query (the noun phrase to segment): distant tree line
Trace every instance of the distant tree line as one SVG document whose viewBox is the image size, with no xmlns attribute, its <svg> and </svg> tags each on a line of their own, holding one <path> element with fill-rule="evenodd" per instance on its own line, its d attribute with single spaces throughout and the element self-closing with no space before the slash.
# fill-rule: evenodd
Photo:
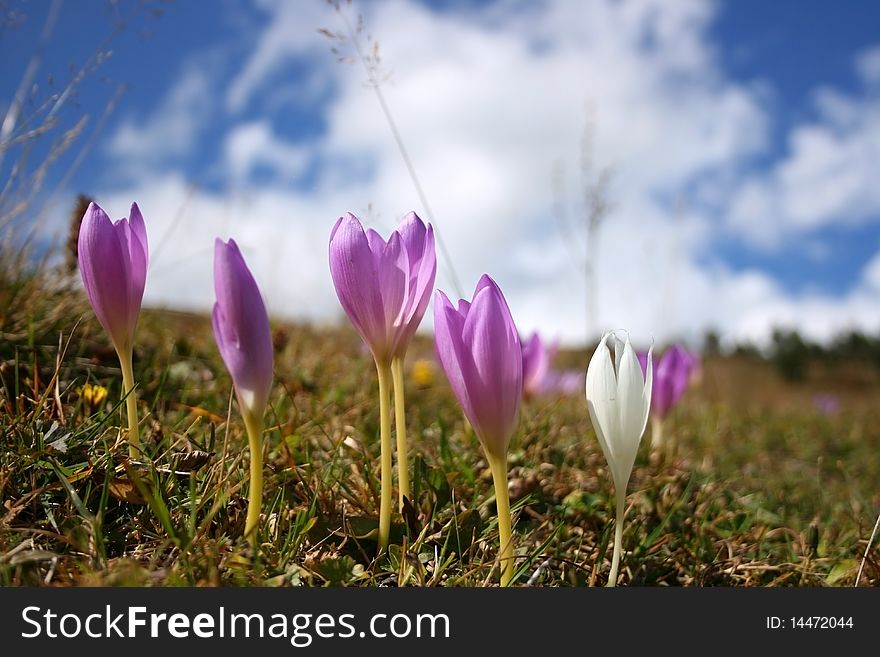
<svg viewBox="0 0 880 657">
<path fill-rule="evenodd" d="M 813 361 L 860 361 L 866 365 L 880 369 L 880 334 L 872 335 L 856 330 L 852 330 L 839 334 L 828 343 L 823 345 L 806 339 L 795 329 L 777 328 L 773 330 L 769 347 L 762 349 L 749 342 L 738 342 L 730 349 L 722 349 L 720 337 L 715 331 L 708 331 L 704 336 L 703 351 L 705 355 L 719 355 L 724 352 L 734 355 L 766 359 L 773 363 L 784 378 L 790 381 L 800 381 L 805 379 L 809 363 Z"/>
</svg>

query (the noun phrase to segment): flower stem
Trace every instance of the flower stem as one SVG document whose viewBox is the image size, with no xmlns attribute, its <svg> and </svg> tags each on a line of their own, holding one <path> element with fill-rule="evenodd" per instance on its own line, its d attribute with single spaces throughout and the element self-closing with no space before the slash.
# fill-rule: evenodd
<svg viewBox="0 0 880 657">
<path fill-rule="evenodd" d="M 507 457 L 506 453 L 499 456 L 487 454 L 494 484 L 498 519 L 500 546 L 500 560 L 502 565 L 501 580 L 501 587 L 507 587 L 513 578 L 514 560 L 512 538 L 511 517 L 508 488 L 508 478 Z"/>
<path fill-rule="evenodd" d="M 123 376 L 123 388 L 122 393 L 126 400 L 126 405 L 129 427 L 128 439 L 129 445 L 129 457 L 133 459 L 138 459 L 141 455 L 138 424 L 137 405 L 137 398 L 134 389 L 133 367 L 132 363 L 133 355 L 131 349 L 117 351 Z"/>
<path fill-rule="evenodd" d="M 255 548 L 257 544 L 259 521 L 260 523 L 263 482 L 262 453 L 262 434 L 264 425 L 262 416 L 257 416 L 245 410 L 242 414 L 248 436 L 250 456 L 250 489 L 247 515 L 244 533 L 250 544 Z"/>
<path fill-rule="evenodd" d="M 392 361 L 392 372 L 394 395 L 395 417 L 395 424 L 397 447 L 399 495 L 399 510 L 403 513 L 404 496 L 412 500 L 408 467 L 408 455 L 405 414 L 405 397 L 403 363 L 403 357 L 395 357 Z"/>
<path fill-rule="evenodd" d="M 617 497 L 615 528 L 615 533 L 612 562 L 611 569 L 607 586 L 610 587 L 615 587 L 617 583 L 619 565 L 621 557 L 623 532 L 623 524 L 625 509 L 625 492 L 618 492 Z"/>
<path fill-rule="evenodd" d="M 663 433 L 663 420 L 656 415 L 651 414 L 651 432 L 652 446 L 655 451 L 660 451 L 662 448 L 664 438 Z"/>
<path fill-rule="evenodd" d="M 390 367 L 387 362 L 382 363 L 376 360 L 380 402 L 380 441 L 381 461 L 380 484 L 381 491 L 380 500 L 380 512 L 378 536 L 378 546 L 380 553 L 388 546 L 390 530 L 392 499 L 392 453 L 389 384 Z"/>
</svg>

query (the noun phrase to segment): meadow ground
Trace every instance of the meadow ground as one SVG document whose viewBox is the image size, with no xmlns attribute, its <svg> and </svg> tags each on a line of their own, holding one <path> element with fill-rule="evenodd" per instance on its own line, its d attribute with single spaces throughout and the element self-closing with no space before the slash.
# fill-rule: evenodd
<svg viewBox="0 0 880 657">
<path fill-rule="evenodd" d="M 246 435 L 206 317 L 145 310 L 139 324 L 135 364 L 145 457 L 130 462 L 119 429 L 126 425 L 121 407 L 118 360 L 77 286 L 78 274 L 24 275 L 5 262 L 0 289 L 0 575 L 1 585 L 236 585 L 467 586 L 498 585 L 497 530 L 490 470 L 439 368 L 412 378 L 413 363 L 434 361 L 431 338 L 417 336 L 408 355 L 407 412 L 414 500 L 403 515 L 395 515 L 389 552 L 377 558 L 375 539 L 379 498 L 378 415 L 375 369 L 353 330 L 275 324 L 276 376 L 264 440 L 265 488 L 259 548 L 255 553 L 242 536 L 248 495 Z M 802 384 L 784 384 L 770 364 L 753 357 L 708 357 L 704 362 L 702 377 L 668 419 L 665 433 L 675 439 L 675 452 L 652 455 L 648 428 L 630 483 L 620 584 L 656 586 L 853 586 L 880 506 L 879 370 L 855 361 L 815 364 Z M 614 491 L 582 396 L 534 399 L 525 404 L 510 452 L 510 484 L 517 563 L 515 586 L 603 586 L 609 573 Z M 880 546 L 870 549 L 858 585 L 880 585 Z M 589 351 L 561 352 L 558 366 L 586 368 Z M 838 394 L 840 409 L 816 409 L 815 394 Z M 91 398 L 85 384 L 107 387 L 106 400 Z"/>
</svg>

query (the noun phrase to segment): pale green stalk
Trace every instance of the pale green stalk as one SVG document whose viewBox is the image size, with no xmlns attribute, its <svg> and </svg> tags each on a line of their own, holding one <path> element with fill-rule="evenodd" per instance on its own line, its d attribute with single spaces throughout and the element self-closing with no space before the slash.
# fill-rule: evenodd
<svg viewBox="0 0 880 657">
<path fill-rule="evenodd" d="M 380 483 L 380 512 L 378 536 L 378 546 L 380 553 L 388 546 L 390 530 L 392 499 L 392 453 L 389 387 L 390 367 L 387 362 L 380 362 L 377 358 L 376 363 L 377 368 L 380 403 L 380 442 L 381 460 Z"/>
<path fill-rule="evenodd" d="M 651 414 L 651 429 L 652 447 L 656 450 L 661 450 L 664 441 L 663 430 L 663 420 L 659 417 L 657 415 Z"/>
<path fill-rule="evenodd" d="M 501 581 L 502 588 L 508 586 L 512 580 L 514 567 L 514 557 L 512 539 L 511 517 L 508 488 L 508 478 L 507 457 L 506 453 L 499 456 L 487 454 L 487 456 L 492 474 L 495 491 L 500 543 Z"/>
<path fill-rule="evenodd" d="M 408 465 L 408 453 L 406 432 L 403 357 L 399 356 L 392 359 L 392 372 L 394 395 L 395 416 L 399 485 L 399 508 L 402 514 L 404 505 L 404 496 L 412 501 Z"/>
<path fill-rule="evenodd" d="M 133 366 L 132 362 L 133 356 L 131 348 L 117 351 L 123 376 L 123 386 L 122 393 L 126 400 L 126 405 L 129 427 L 128 437 L 129 447 L 129 458 L 136 459 L 140 457 L 140 446 L 136 395 L 134 389 Z"/>
<path fill-rule="evenodd" d="M 263 483 L 262 452 L 262 436 L 264 425 L 263 418 L 244 410 L 242 414 L 248 436 L 250 455 L 250 487 L 248 508 L 244 533 L 250 544 L 256 549 L 258 536 L 258 528 L 260 520 Z"/>
<path fill-rule="evenodd" d="M 615 533 L 612 562 L 607 587 L 615 587 L 617 583 L 619 565 L 622 551 L 623 528 L 623 524 L 625 509 L 625 498 L 626 496 L 625 491 L 616 491 L 617 495 L 617 500 L 615 526 Z"/>
</svg>

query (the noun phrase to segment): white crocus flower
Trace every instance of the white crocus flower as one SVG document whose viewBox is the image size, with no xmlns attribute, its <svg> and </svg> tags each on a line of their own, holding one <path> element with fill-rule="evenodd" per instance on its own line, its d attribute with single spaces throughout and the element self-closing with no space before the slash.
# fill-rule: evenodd
<svg viewBox="0 0 880 657">
<path fill-rule="evenodd" d="M 612 474 L 617 502 L 614 550 L 608 586 L 616 586 L 621 550 L 624 508 L 627 487 L 641 439 L 644 433 L 650 410 L 652 383 L 652 357 L 649 349 L 647 370 L 644 377 L 636 354 L 631 345 L 628 335 L 623 343 L 613 332 L 604 334 L 588 365 L 586 380 L 586 399 L 592 423 Z M 613 357 L 608 344 L 610 340 L 614 349 Z"/>
</svg>

